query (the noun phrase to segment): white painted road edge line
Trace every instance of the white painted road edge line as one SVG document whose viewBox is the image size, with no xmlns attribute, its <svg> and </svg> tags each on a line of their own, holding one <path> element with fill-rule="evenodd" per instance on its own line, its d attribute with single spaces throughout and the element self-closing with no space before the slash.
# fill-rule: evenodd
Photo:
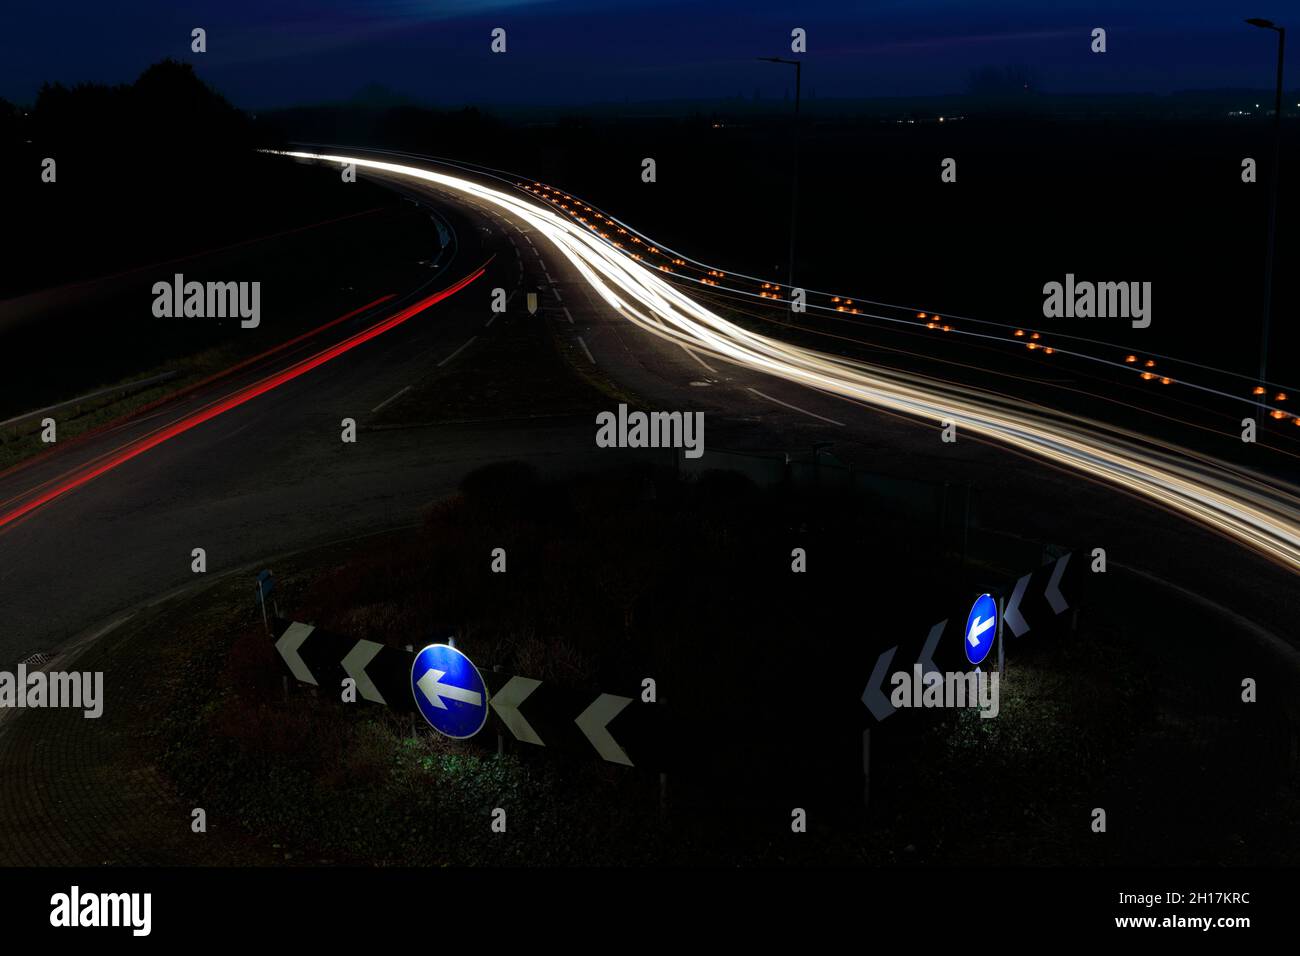
<svg viewBox="0 0 1300 956">
<path fill-rule="evenodd" d="M 747 390 L 767 400 L 816 419 L 838 426 L 843 426 L 843 423 L 834 420 L 803 409 L 780 400 L 759 391 L 751 387 L 747 387 Z"/>
<path fill-rule="evenodd" d="M 462 351 L 470 345 L 476 340 L 477 336 L 474 336 L 437 364 L 437 367 L 442 367 L 454 359 Z"/>
<path fill-rule="evenodd" d="M 584 340 L 580 335 L 577 339 L 588 359 L 594 366 L 596 364 L 595 360 Z"/>
<path fill-rule="evenodd" d="M 411 389 L 412 386 L 407 385 L 391 396 L 383 401 L 378 405 L 371 409 L 372 414 L 376 413 L 389 404 Z"/>
</svg>

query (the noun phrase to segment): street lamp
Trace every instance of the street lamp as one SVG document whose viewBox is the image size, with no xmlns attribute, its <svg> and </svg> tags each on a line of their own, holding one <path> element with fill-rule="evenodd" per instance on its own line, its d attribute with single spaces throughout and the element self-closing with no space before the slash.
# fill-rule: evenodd
<svg viewBox="0 0 1300 956">
<path fill-rule="evenodd" d="M 796 76 L 795 114 L 793 147 L 794 151 L 790 229 L 789 268 L 788 279 L 791 294 L 794 287 L 795 245 L 798 197 L 799 147 L 799 123 L 801 80 L 801 61 L 776 57 L 757 57 L 761 61 L 795 66 Z"/>
<path fill-rule="evenodd" d="M 1265 271 L 1265 282 L 1260 360 L 1260 386 L 1267 390 L 1267 364 L 1275 238 L 1278 181 L 1280 177 L 1281 126 L 1285 29 L 1268 20 L 1259 18 L 1250 18 L 1244 21 L 1253 26 L 1276 31 L 1278 35 L 1274 129 L 1274 151 L 1270 181 Z M 1257 407 L 1257 424 L 1262 428 L 1264 413 L 1264 399 Z"/>
</svg>

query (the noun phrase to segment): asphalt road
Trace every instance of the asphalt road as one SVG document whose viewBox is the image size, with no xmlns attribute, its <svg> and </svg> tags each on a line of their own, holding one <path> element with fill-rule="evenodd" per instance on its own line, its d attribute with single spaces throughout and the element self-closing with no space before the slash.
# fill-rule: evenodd
<svg viewBox="0 0 1300 956">
<path fill-rule="evenodd" d="M 534 229 L 501 211 L 437 187 L 403 185 L 424 195 L 454 223 L 459 241 L 456 255 L 425 289 L 401 296 L 408 303 L 490 261 L 483 277 L 447 300 L 321 366 L 181 434 L 0 529 L 0 665 L 83 639 L 139 605 L 199 580 L 190 568 L 192 548 L 206 548 L 209 576 L 255 566 L 279 554 L 417 519 L 422 507 L 453 489 L 465 473 L 492 461 L 527 458 L 549 472 L 600 466 L 628 453 L 595 448 L 594 425 L 570 422 L 476 424 L 367 431 L 372 410 L 446 361 L 465 355 L 488 330 L 490 290 L 498 285 L 511 293 L 510 311 L 523 311 L 525 290 L 540 289 L 543 316 L 607 377 L 658 408 L 705 412 L 707 445 L 734 449 L 804 451 L 817 441 L 831 441 L 840 460 L 884 474 L 971 483 L 977 490 L 981 522 L 1027 540 L 1106 549 L 1110 561 L 1152 576 L 1151 603 L 1182 601 L 1217 606 L 1222 614 L 1205 619 L 1228 639 L 1295 641 L 1295 576 L 1290 570 L 1142 498 L 972 435 L 946 445 L 935 425 L 851 401 L 686 349 L 640 329 L 607 306 L 570 261 Z M 45 482 L 225 393 L 238 383 L 223 382 L 148 420 L 132 423 L 0 478 L 0 501 L 21 503 Z M 362 426 L 357 444 L 340 442 L 340 419 L 351 416 Z M 369 314 L 342 325 L 338 336 L 363 328 Z M 303 356 L 279 356 L 276 367 Z"/>
<path fill-rule="evenodd" d="M 886 475 L 971 483 L 976 490 L 981 523 L 1032 542 L 1053 542 L 1084 549 L 1105 548 L 1109 561 L 1137 572 L 1151 583 L 1151 604 L 1192 602 L 1206 612 L 1206 628 L 1224 628 L 1223 637 L 1270 643 L 1279 648 L 1297 642 L 1295 572 L 1149 500 L 982 438 L 961 434 L 955 444 L 943 443 L 936 425 L 869 407 L 736 364 L 716 360 L 643 331 L 609 308 L 575 267 L 539 236 L 498 209 L 466 200 L 451 192 L 428 186 L 424 191 L 444 203 L 459 203 L 505 226 L 534 276 L 543 269 L 541 283 L 564 319 L 556 322 L 560 334 L 576 337 L 601 371 L 658 408 L 705 412 L 706 443 L 732 449 L 806 451 L 815 442 L 832 442 L 835 455 L 845 462 Z"/>
<path fill-rule="evenodd" d="M 83 442 L 56 449 L 0 477 L 0 512 L 18 508 L 71 473 L 351 334 L 489 262 L 488 271 L 468 287 L 370 341 L 158 445 L 0 528 L 0 661 L 6 667 L 34 652 L 47 652 L 93 633 L 130 609 L 200 579 L 190 567 L 192 548 L 205 548 L 209 577 L 315 544 L 416 520 L 422 507 L 451 491 L 466 473 L 491 461 L 524 457 L 543 469 L 583 467 L 600 461 L 587 431 L 568 424 L 496 425 L 369 431 L 375 408 L 458 352 L 490 320 L 490 288 L 520 288 L 518 265 L 496 235 L 454 218 L 456 255 L 426 284 L 236 376 Z M 342 443 L 340 422 L 345 417 L 355 418 L 360 431 L 356 444 Z M 509 308 L 523 309 L 522 297 L 514 297 Z"/>
</svg>

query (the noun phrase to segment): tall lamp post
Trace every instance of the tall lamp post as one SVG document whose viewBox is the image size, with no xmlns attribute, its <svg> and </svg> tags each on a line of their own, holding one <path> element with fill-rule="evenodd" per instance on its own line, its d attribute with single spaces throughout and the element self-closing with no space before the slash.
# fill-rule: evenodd
<svg viewBox="0 0 1300 956">
<path fill-rule="evenodd" d="M 776 57 L 758 57 L 762 61 L 795 66 L 796 76 L 794 134 L 793 146 L 794 154 L 792 188 L 788 283 L 792 291 L 794 287 L 795 245 L 798 200 L 799 152 L 800 105 L 801 79 L 801 61 Z"/>
<path fill-rule="evenodd" d="M 1278 35 L 1274 124 L 1274 152 L 1270 179 L 1265 269 L 1265 282 L 1261 344 L 1259 385 L 1264 389 L 1257 410 L 1257 424 L 1262 428 L 1265 404 L 1267 400 L 1267 362 L 1270 322 L 1278 185 L 1280 170 L 1281 129 L 1285 28 L 1265 19 L 1251 18 L 1244 21 L 1253 26 L 1276 31 Z"/>
</svg>

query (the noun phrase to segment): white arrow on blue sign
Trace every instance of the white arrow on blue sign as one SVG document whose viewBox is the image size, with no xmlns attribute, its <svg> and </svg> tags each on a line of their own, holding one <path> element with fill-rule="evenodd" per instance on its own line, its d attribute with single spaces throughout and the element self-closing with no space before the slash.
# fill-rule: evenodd
<svg viewBox="0 0 1300 956">
<path fill-rule="evenodd" d="M 472 737 L 482 729 L 488 717 L 488 691 L 480 673 L 472 662 L 463 653 L 447 644 L 431 644 L 422 649 L 413 661 L 411 676 L 412 694 L 417 707 L 426 720 L 436 730 L 449 738 L 462 739 Z"/>
<path fill-rule="evenodd" d="M 996 635 L 998 612 L 996 601 L 988 594 L 983 594 L 975 602 L 966 622 L 964 648 L 969 662 L 973 665 L 979 665 L 985 658 L 993 646 Z"/>
</svg>

